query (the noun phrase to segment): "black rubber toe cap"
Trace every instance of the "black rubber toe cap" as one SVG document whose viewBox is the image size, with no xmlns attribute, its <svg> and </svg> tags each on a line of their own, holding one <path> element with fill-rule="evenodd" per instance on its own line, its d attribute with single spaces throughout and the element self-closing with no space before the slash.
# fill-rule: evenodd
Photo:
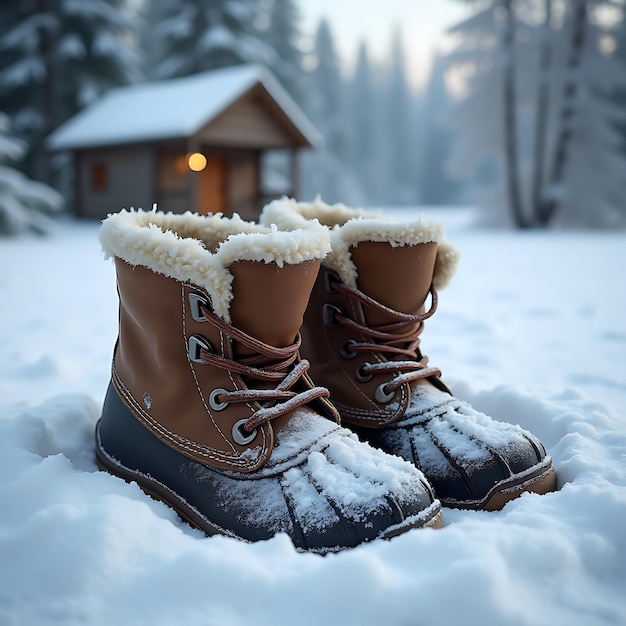
<svg viewBox="0 0 626 626">
<path fill-rule="evenodd" d="M 188 458 L 170 448 L 151 433 L 133 417 L 114 389 L 109 387 L 102 416 L 96 428 L 96 451 L 100 467 L 128 481 L 135 481 L 148 493 L 174 508 L 183 519 L 210 535 L 219 533 L 250 541 L 267 539 L 281 532 L 287 533 L 297 548 L 324 553 L 354 546 L 378 537 L 391 536 L 413 527 L 430 525 L 440 512 L 440 505 L 419 471 L 398 459 L 389 459 L 390 464 L 402 463 L 397 481 L 400 486 L 396 488 L 359 476 L 336 464 L 324 450 L 315 452 L 333 469 L 337 484 L 350 484 L 350 489 L 325 484 L 309 465 L 306 454 L 300 462 L 281 473 L 270 474 L 261 472 L 246 474 L 218 471 Z M 378 464 L 388 456 L 355 440 L 351 435 L 336 435 L 346 438 L 344 455 L 357 445 L 361 454 L 370 455 Z"/>
</svg>

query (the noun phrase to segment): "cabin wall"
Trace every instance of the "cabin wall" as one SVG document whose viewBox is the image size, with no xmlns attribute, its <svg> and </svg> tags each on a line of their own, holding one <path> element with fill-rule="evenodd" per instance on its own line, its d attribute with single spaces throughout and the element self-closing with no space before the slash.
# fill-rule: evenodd
<svg viewBox="0 0 626 626">
<path fill-rule="evenodd" d="M 154 165 L 154 155 L 151 146 L 127 146 L 112 148 L 101 148 L 91 151 L 83 151 L 76 154 L 76 195 L 75 209 L 77 216 L 102 220 L 107 214 L 131 207 L 149 209 L 156 200 L 153 196 L 154 183 L 153 179 Z"/>
<path fill-rule="evenodd" d="M 177 143 L 168 142 L 163 144 L 156 144 L 154 150 L 156 155 L 155 160 L 155 185 L 156 201 L 160 210 L 182 213 L 188 210 L 196 211 L 197 209 L 194 205 L 194 200 L 191 193 L 192 175 L 187 165 L 187 142 Z"/>
</svg>

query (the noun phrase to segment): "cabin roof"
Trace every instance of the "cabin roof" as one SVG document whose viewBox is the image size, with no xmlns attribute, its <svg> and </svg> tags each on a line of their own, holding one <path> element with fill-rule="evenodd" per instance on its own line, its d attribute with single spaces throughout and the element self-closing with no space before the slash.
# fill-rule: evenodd
<svg viewBox="0 0 626 626">
<path fill-rule="evenodd" d="M 53 150 L 72 150 L 169 139 L 191 137 L 197 132 L 256 86 L 260 85 L 284 114 L 288 121 L 302 138 L 301 145 L 306 147 L 318 145 L 321 140 L 319 133 L 301 110 L 268 70 L 259 65 L 245 65 L 209 71 L 185 77 L 112 89 L 101 98 L 75 115 L 53 132 L 48 139 L 48 147 Z"/>
</svg>

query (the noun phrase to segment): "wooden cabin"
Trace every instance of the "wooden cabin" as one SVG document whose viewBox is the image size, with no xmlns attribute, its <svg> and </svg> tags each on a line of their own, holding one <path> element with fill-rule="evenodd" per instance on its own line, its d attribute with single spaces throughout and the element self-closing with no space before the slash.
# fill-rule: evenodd
<svg viewBox="0 0 626 626">
<path fill-rule="evenodd" d="M 54 152 L 69 152 L 73 157 L 74 187 L 73 210 L 78 217 L 102 219 L 109 213 L 130 207 L 150 209 L 156 202 L 160 210 L 179 212 L 190 210 L 202 213 L 238 213 L 249 220 L 255 218 L 264 203 L 277 195 L 298 196 L 297 156 L 299 149 L 316 147 L 321 137 L 298 107 L 268 71 L 261 67 L 248 65 L 211 71 L 187 77 L 114 89 L 62 125 L 49 137 L 48 146 Z M 279 177 L 280 185 L 269 186 L 268 180 L 277 176 L 268 176 L 264 165 L 268 156 L 282 153 Z"/>
</svg>

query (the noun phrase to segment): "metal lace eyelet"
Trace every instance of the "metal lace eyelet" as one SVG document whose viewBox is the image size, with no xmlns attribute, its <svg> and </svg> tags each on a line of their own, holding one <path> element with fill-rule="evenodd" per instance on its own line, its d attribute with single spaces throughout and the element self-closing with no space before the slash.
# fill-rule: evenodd
<svg viewBox="0 0 626 626">
<path fill-rule="evenodd" d="M 336 320 L 336 315 L 343 315 L 343 310 L 338 306 L 326 302 L 323 306 L 323 322 L 325 326 L 330 327 L 337 327 L 341 324 Z"/>
<path fill-rule="evenodd" d="M 369 374 L 364 372 L 363 369 L 371 364 L 367 363 L 367 362 L 360 365 L 355 371 L 355 377 L 359 382 L 364 383 L 369 382 L 373 378 L 373 374 L 369 373 Z"/>
<path fill-rule="evenodd" d="M 342 358 L 347 360 L 351 360 L 357 356 L 357 352 L 351 350 L 350 346 L 351 346 L 357 343 L 354 339 L 348 339 L 342 343 L 339 349 L 339 353 Z"/>
<path fill-rule="evenodd" d="M 206 338 L 201 335 L 193 335 L 189 337 L 188 344 L 188 356 L 191 361 L 198 363 L 204 363 L 205 361 L 201 358 L 200 353 L 203 350 L 210 353 L 214 352 L 214 349 L 212 345 Z"/>
<path fill-rule="evenodd" d="M 218 400 L 218 396 L 224 393 L 228 393 L 226 389 L 220 388 L 215 388 L 211 393 L 209 397 L 209 404 L 212 409 L 216 411 L 221 411 L 225 409 L 229 406 L 229 402 L 222 402 Z"/>
<path fill-rule="evenodd" d="M 394 398 L 395 394 L 395 390 L 389 392 L 385 391 L 385 386 L 386 388 L 387 383 L 381 383 L 376 389 L 374 395 L 375 399 L 378 403 L 385 404 L 389 402 Z"/>
<path fill-rule="evenodd" d="M 240 445 L 246 445 L 253 441 L 256 436 L 257 432 L 257 428 L 253 429 L 252 433 L 247 433 L 242 427 L 247 423 L 248 419 L 241 419 L 236 422 L 233 426 L 232 431 L 233 440 Z"/>
<path fill-rule="evenodd" d="M 197 293 L 193 293 L 189 293 L 188 299 L 190 312 L 192 317 L 195 321 L 202 322 L 206 321 L 206 317 L 204 315 L 201 310 L 201 306 L 209 307 L 208 300 L 202 295 Z"/>
<path fill-rule="evenodd" d="M 341 282 L 340 278 L 335 272 L 329 271 L 325 271 L 323 276 L 324 286 L 327 293 L 336 293 L 337 291 L 332 284 L 334 282 Z"/>
</svg>

